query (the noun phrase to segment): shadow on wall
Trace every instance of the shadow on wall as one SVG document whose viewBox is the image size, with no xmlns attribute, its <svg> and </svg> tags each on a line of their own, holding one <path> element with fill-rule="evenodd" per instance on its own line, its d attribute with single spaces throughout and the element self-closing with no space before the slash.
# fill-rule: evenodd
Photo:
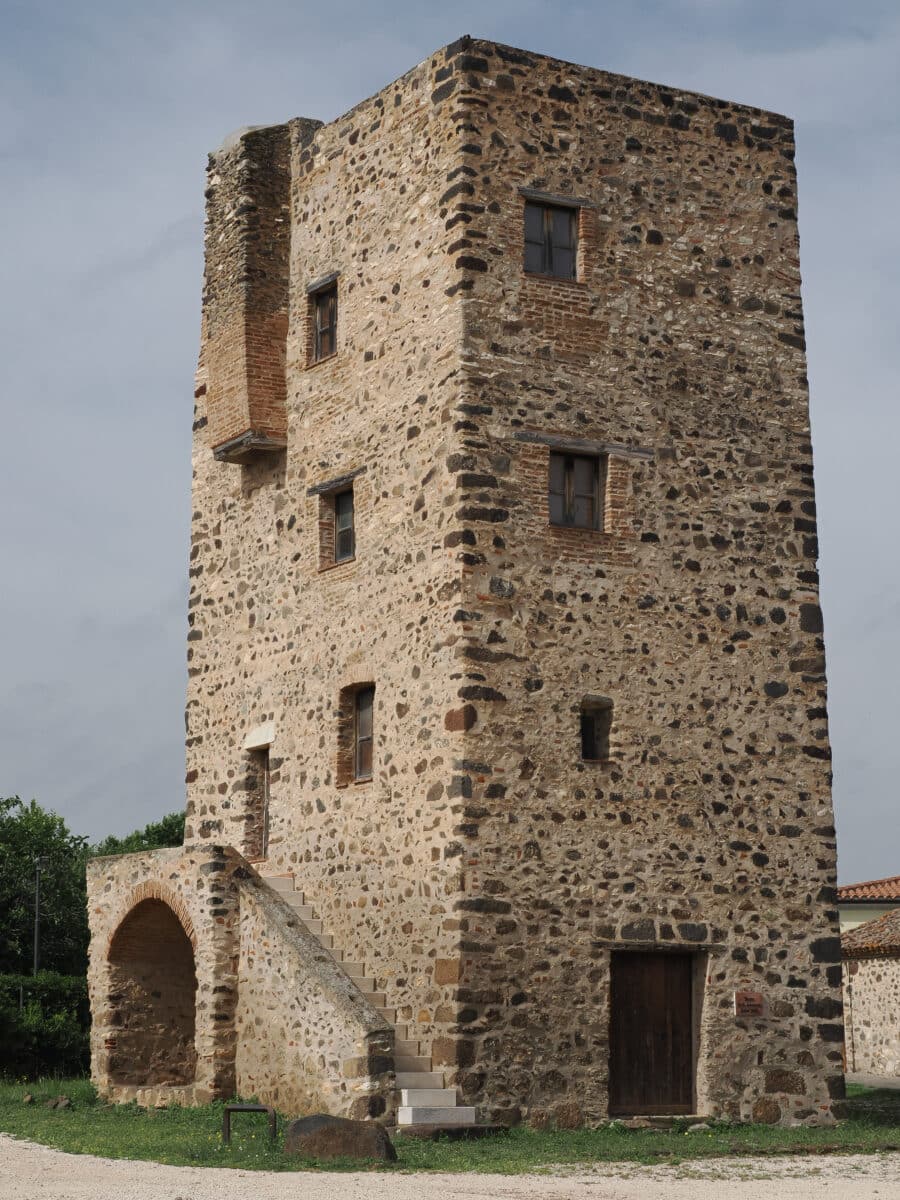
<svg viewBox="0 0 900 1200">
<path fill-rule="evenodd" d="M 109 948 L 111 1025 L 116 1031 L 116 1046 L 110 1058 L 110 1079 L 113 1083 L 133 1085 L 181 1085 L 193 1083 L 196 1075 L 195 1022 L 196 971 L 192 944 L 171 908 L 161 900 L 147 899 L 138 904 L 118 927 Z"/>
</svg>

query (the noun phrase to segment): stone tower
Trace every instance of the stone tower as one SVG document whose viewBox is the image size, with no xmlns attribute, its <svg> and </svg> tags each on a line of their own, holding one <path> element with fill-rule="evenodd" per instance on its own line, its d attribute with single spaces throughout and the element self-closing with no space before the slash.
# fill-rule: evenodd
<svg viewBox="0 0 900 1200">
<path fill-rule="evenodd" d="M 842 1091 L 840 973 L 824 671 L 791 121 L 776 115 L 464 37 L 329 125 L 307 120 L 240 132 L 209 159 L 202 346 L 196 393 L 187 728 L 187 825 L 184 849 L 95 861 L 90 870 L 95 1077 L 106 1094 L 143 1101 L 254 1093 L 295 1113 L 317 1109 L 418 1121 L 595 1122 L 615 1113 L 684 1112 L 770 1121 L 826 1121 Z"/>
</svg>

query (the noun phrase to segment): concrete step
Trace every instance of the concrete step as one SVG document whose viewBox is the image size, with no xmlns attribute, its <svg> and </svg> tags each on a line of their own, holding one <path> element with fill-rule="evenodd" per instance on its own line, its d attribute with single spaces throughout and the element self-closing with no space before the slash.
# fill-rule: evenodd
<svg viewBox="0 0 900 1200">
<path fill-rule="evenodd" d="M 410 1072 L 431 1072 L 431 1061 L 430 1057 L 424 1056 L 395 1056 L 395 1071 L 399 1074 Z"/>
<path fill-rule="evenodd" d="M 417 1057 L 420 1052 L 419 1040 L 415 1039 L 400 1039 L 395 1037 L 395 1056 L 408 1057 Z"/>
<path fill-rule="evenodd" d="M 281 892 L 287 892 L 294 893 L 294 882 L 292 876 L 274 875 L 272 876 L 263 876 L 264 881 L 274 890 Z"/>
<path fill-rule="evenodd" d="M 320 945 L 325 949 L 331 950 L 333 947 L 333 939 L 332 935 L 321 933 L 317 934 L 314 934 Z"/>
<path fill-rule="evenodd" d="M 476 1111 L 474 1107 L 457 1107 L 453 1108 L 437 1107 L 420 1107 L 402 1106 L 398 1108 L 397 1117 L 398 1126 L 413 1125 L 438 1125 L 471 1126 L 476 1124 Z"/>
<path fill-rule="evenodd" d="M 374 980 L 365 977 L 355 976 L 348 976 L 359 990 L 366 994 L 374 993 L 376 985 Z"/>
<path fill-rule="evenodd" d="M 323 922 L 318 919 L 308 919 L 304 918 L 304 922 L 309 932 L 317 936 L 323 934 Z"/>
<path fill-rule="evenodd" d="M 389 1025 L 393 1025 L 396 1017 L 396 1009 L 376 1005 L 377 1011 Z"/>
<path fill-rule="evenodd" d="M 407 1040 L 409 1031 L 407 1024 L 394 1024 L 395 1038 L 398 1040 Z"/>
<path fill-rule="evenodd" d="M 297 898 L 297 893 L 283 893 L 282 898 L 286 899 L 295 913 L 303 920 L 308 923 L 315 920 L 315 910 L 311 905 L 307 905 Z"/>
<path fill-rule="evenodd" d="M 341 964 L 342 969 L 346 974 L 352 978 L 356 976 L 365 976 L 366 973 L 364 964 L 350 961 L 344 962 L 338 956 L 341 951 L 335 951 L 335 957 Z"/>
<path fill-rule="evenodd" d="M 422 1071 L 406 1071 L 396 1068 L 396 1086 L 401 1089 L 443 1089 L 443 1072 L 426 1070 Z"/>
<path fill-rule="evenodd" d="M 456 1088 L 402 1088 L 401 1093 L 401 1105 L 405 1107 L 418 1108 L 456 1108 Z"/>
</svg>

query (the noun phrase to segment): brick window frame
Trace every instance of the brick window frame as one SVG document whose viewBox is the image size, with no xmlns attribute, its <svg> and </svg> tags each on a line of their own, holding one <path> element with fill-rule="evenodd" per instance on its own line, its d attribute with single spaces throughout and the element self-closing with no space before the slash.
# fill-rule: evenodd
<svg viewBox="0 0 900 1200">
<path fill-rule="evenodd" d="M 341 688 L 338 703 L 337 757 L 336 766 L 336 786 L 341 787 L 370 784 L 374 776 L 374 733 L 376 684 L 372 681 L 363 681 Z M 368 727 L 364 724 L 368 712 Z"/>
<path fill-rule="evenodd" d="M 548 511 L 550 524 L 567 528 L 602 532 L 606 530 L 607 484 L 609 460 L 607 454 L 590 454 L 550 449 L 548 461 Z"/>
<path fill-rule="evenodd" d="M 593 241 L 593 232 L 585 216 L 596 207 L 589 199 L 545 192 L 523 187 L 519 189 L 522 227 L 521 250 L 522 271 L 526 278 L 558 284 L 581 285 L 586 277 L 586 244 Z"/>
<path fill-rule="evenodd" d="M 515 473 L 520 483 L 521 519 L 534 544 L 542 545 L 545 552 L 562 561 L 627 565 L 634 563 L 634 546 L 640 538 L 643 525 L 642 514 L 636 502 L 635 481 L 654 458 L 654 452 L 649 448 L 555 432 L 519 429 L 513 433 Z M 601 496 L 602 510 L 599 529 L 552 523 L 551 519 L 549 493 L 550 453 L 605 457 L 606 472 Z"/>
<path fill-rule="evenodd" d="M 307 367 L 312 367 L 336 357 L 338 351 L 338 313 L 339 305 L 338 286 L 339 274 L 335 272 L 310 284 L 307 288 L 306 331 L 306 349 Z"/>
<path fill-rule="evenodd" d="M 583 698 L 578 710 L 580 761 L 584 763 L 604 765 L 612 760 L 611 742 L 614 712 L 614 703 L 609 697 L 590 695 Z"/>
<path fill-rule="evenodd" d="M 360 507 L 360 493 L 355 484 L 357 478 L 367 472 L 364 466 L 338 477 L 313 486 L 307 489 L 307 494 L 317 498 L 318 564 L 319 572 L 345 566 L 356 561 L 358 542 Z M 339 497 L 352 496 L 350 516 L 349 539 L 340 537 L 339 522 L 339 513 L 342 506 Z M 349 540 L 350 552 L 346 553 Z"/>
</svg>

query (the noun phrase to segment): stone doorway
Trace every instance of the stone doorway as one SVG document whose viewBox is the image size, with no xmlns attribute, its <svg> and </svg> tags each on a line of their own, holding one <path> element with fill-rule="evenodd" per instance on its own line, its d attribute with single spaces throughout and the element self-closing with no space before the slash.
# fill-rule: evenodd
<svg viewBox="0 0 900 1200">
<path fill-rule="evenodd" d="M 196 970 L 192 944 L 171 907 L 158 899 L 146 899 L 137 904 L 120 924 L 109 946 L 109 1002 L 115 1046 L 110 1046 L 109 1076 L 112 1083 L 143 1086 L 187 1085 L 194 1082 L 196 1073 L 195 1020 Z"/>
</svg>

